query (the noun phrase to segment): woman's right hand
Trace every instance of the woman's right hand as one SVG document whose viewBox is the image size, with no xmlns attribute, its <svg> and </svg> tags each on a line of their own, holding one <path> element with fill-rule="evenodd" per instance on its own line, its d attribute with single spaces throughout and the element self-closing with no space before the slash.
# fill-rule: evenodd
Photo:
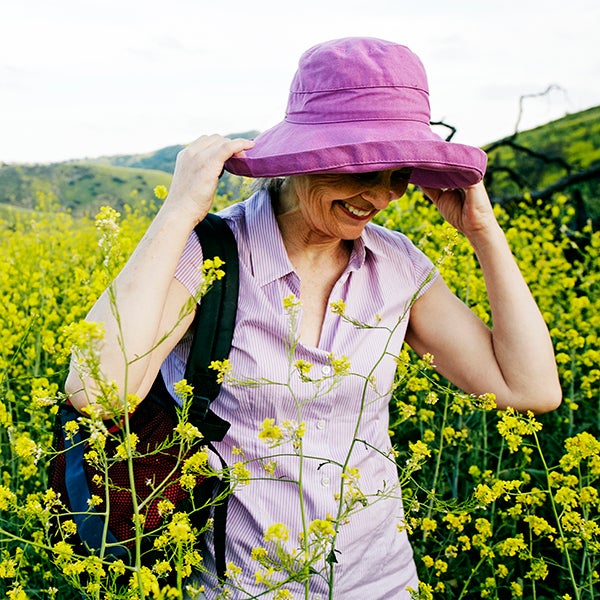
<svg viewBox="0 0 600 600">
<path fill-rule="evenodd" d="M 251 148 L 255 143 L 251 140 L 240 138 L 231 139 L 216 134 L 208 136 L 202 136 L 190 144 L 178 154 L 170 190 L 164 206 L 174 206 L 180 214 L 187 214 L 194 224 L 202 220 L 210 210 L 216 191 L 218 180 L 223 171 L 225 161 L 235 155 L 242 156 L 244 151 Z"/>
</svg>

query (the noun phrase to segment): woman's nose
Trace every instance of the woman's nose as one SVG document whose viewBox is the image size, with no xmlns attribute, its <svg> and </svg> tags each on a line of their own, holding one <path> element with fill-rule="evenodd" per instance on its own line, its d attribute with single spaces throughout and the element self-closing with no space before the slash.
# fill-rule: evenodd
<svg viewBox="0 0 600 600">
<path fill-rule="evenodd" d="M 370 186 L 360 194 L 362 198 L 368 201 L 376 208 L 380 210 L 384 209 L 391 201 L 395 199 L 396 195 L 390 187 L 389 184 L 380 181 L 376 184 Z"/>
</svg>

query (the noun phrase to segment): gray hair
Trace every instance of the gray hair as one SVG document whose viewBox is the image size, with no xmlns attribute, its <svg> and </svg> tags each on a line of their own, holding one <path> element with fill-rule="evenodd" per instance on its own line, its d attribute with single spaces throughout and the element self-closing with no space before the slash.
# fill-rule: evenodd
<svg viewBox="0 0 600 600">
<path fill-rule="evenodd" d="M 285 181 L 286 177 L 266 177 L 264 178 L 256 178 L 251 184 L 251 188 L 253 192 L 264 190 L 268 191 L 271 197 L 277 197 Z"/>
</svg>

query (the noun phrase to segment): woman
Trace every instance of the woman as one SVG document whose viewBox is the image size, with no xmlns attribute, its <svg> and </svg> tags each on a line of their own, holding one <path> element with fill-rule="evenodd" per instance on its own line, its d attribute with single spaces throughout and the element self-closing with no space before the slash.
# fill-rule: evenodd
<svg viewBox="0 0 600 600">
<path fill-rule="evenodd" d="M 191 232 L 210 210 L 222 168 L 243 176 L 277 178 L 246 201 L 221 212 L 237 237 L 240 259 L 240 294 L 236 327 L 230 359 L 234 377 L 226 381 L 212 409 L 233 425 L 218 449 L 231 465 L 242 453 L 253 480 L 230 498 L 227 535 L 228 559 L 242 571 L 230 581 L 232 598 L 251 598 L 265 591 L 265 573 L 256 577 L 258 547 L 279 543 L 291 550 L 312 531 L 306 523 L 332 524 L 339 528 L 332 551 L 315 563 L 308 587 L 310 598 L 326 597 L 331 586 L 336 598 L 405 598 L 419 585 L 409 543 L 402 527 L 402 506 L 395 465 L 390 459 L 387 407 L 398 355 L 404 339 L 418 354 L 432 353 L 437 371 L 469 394 L 495 393 L 498 407 L 543 412 L 556 408 L 562 399 L 550 339 L 543 320 L 518 269 L 481 183 L 487 159 L 477 148 L 444 142 L 430 130 L 427 80 L 419 59 L 404 46 L 376 39 L 348 38 L 318 45 L 303 54 L 291 88 L 286 120 L 253 140 L 201 137 L 179 154 L 168 198 L 115 283 L 121 331 L 129 358 L 142 357 L 128 367 L 126 391 L 123 359 L 117 344 L 117 328 L 106 293 L 91 310 L 88 320 L 105 322 L 107 333 L 101 353 L 102 371 L 124 391 L 144 397 L 160 369 L 169 388 L 183 376 L 193 314 L 179 320 L 181 310 L 198 289 L 202 250 Z M 375 214 L 405 192 L 409 181 L 420 186 L 446 219 L 470 240 L 485 276 L 494 326 L 492 331 L 450 292 L 428 259 L 402 235 L 370 224 Z M 71 401 L 81 410 L 90 397 L 74 369 L 66 384 Z M 337 493 L 354 485 L 367 507 L 343 513 Z M 217 597 L 213 558 L 207 549 L 203 581 L 208 599 Z M 327 307 L 342 299 L 349 318 L 380 327 L 358 328 Z M 292 580 L 284 585 L 295 597 L 304 597 L 304 582 Z M 262 379 L 277 383 L 258 387 L 238 383 Z M 272 449 L 281 438 L 287 430 L 290 445 Z M 167 341 L 147 353 L 170 330 Z M 339 369 L 347 356 L 351 367 Z M 333 376 L 348 369 L 355 375 Z M 294 353 L 290 361 L 290 328 Z"/>
</svg>

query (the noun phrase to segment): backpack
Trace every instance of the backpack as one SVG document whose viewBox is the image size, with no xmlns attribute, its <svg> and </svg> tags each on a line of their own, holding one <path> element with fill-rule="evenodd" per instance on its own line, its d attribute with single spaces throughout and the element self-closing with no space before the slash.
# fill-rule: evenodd
<svg viewBox="0 0 600 600">
<path fill-rule="evenodd" d="M 81 429 L 74 435 L 67 435 L 66 425 L 82 416 L 67 402 L 60 407 L 56 420 L 54 446 L 58 452 L 51 465 L 49 476 L 50 487 L 59 494 L 70 512 L 57 518 L 73 520 L 77 527 L 77 550 L 84 554 L 99 554 L 103 539 L 110 545 L 105 548 L 105 556 L 132 564 L 133 537 L 133 505 L 127 461 L 113 462 L 107 471 L 111 485 L 109 492 L 108 531 L 105 532 L 107 514 L 104 483 L 93 476 L 101 473 L 84 458 L 88 445 L 85 441 L 88 434 Z M 221 389 L 216 372 L 208 368 L 212 361 L 227 359 L 234 330 L 238 298 L 239 278 L 237 247 L 234 236 L 224 220 L 210 212 L 195 229 L 201 243 L 204 257 L 219 256 L 225 263 L 225 277 L 214 282 L 197 309 L 194 324 L 194 335 L 184 377 L 195 389 L 187 420 L 202 432 L 203 436 L 192 452 L 205 445 L 215 452 L 211 442 L 222 440 L 231 425 L 217 416 L 209 407 Z M 133 458 L 136 493 L 139 503 L 150 494 L 149 480 L 155 485 L 164 482 L 166 486 L 160 496 L 144 507 L 144 536 L 143 541 L 144 563 L 153 559 L 153 540 L 164 521 L 157 504 L 166 498 L 180 511 L 190 505 L 190 493 L 181 486 L 177 472 L 171 473 L 180 461 L 178 445 L 162 449 L 161 444 L 170 437 L 178 423 L 177 409 L 159 373 L 149 393 L 129 417 L 129 430 L 138 436 L 137 450 L 140 455 Z M 227 484 L 215 477 L 199 479 L 193 493 L 195 506 L 202 506 L 213 498 L 220 498 L 213 511 L 214 546 L 218 577 L 222 579 L 225 573 L 225 536 Z M 121 423 L 110 426 L 105 448 L 108 456 L 113 456 L 124 434 Z M 206 509 L 195 514 L 193 525 L 202 531 L 209 513 Z M 92 494 L 103 499 L 97 507 L 91 507 Z M 222 466 L 226 466 L 219 454 Z"/>
</svg>

